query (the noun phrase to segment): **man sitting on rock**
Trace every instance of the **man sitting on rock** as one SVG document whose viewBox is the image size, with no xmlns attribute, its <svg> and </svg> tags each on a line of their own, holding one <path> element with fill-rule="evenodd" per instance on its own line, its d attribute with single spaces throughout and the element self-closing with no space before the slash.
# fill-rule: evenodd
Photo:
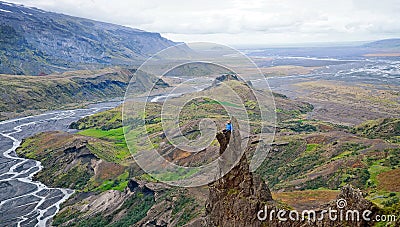
<svg viewBox="0 0 400 227">
<path fill-rule="evenodd" d="M 226 123 L 226 127 L 224 131 L 224 133 L 229 132 L 232 130 L 232 125 L 230 120 L 229 119 Z"/>
</svg>

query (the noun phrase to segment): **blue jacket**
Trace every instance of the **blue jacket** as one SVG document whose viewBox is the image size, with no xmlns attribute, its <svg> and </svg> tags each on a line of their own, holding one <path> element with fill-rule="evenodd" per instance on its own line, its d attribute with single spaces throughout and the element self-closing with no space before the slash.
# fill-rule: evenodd
<svg viewBox="0 0 400 227">
<path fill-rule="evenodd" d="M 230 123 L 226 124 L 226 129 L 227 131 L 231 131 L 232 129 L 232 125 L 233 124 Z"/>
</svg>

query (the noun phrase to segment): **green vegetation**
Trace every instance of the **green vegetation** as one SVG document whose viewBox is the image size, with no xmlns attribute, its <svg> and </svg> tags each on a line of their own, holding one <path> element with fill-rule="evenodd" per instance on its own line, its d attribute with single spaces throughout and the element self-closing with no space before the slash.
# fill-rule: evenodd
<svg viewBox="0 0 400 227">
<path fill-rule="evenodd" d="M 302 149 L 305 144 L 301 141 L 297 140 L 292 140 L 294 141 L 290 141 L 288 145 L 281 148 L 279 148 L 279 154 L 271 158 L 267 158 L 262 164 L 256 172 L 262 176 L 268 182 L 268 186 L 272 188 L 277 184 L 287 179 L 291 175 L 285 170 L 292 169 L 291 164 L 295 165 L 294 160 L 302 153 Z"/>
<path fill-rule="evenodd" d="M 99 142 L 95 142 L 87 145 L 88 149 L 102 159 L 111 162 L 119 163 L 123 163 L 127 160 L 126 159 L 131 157 L 131 155 L 128 149 L 117 143 L 110 144 L 110 143 Z"/>
<path fill-rule="evenodd" d="M 396 118 L 387 118 L 383 119 L 373 120 L 367 121 L 365 122 L 355 127 L 354 126 L 353 132 L 372 139 L 377 138 L 387 139 L 388 140 L 395 143 L 399 143 L 400 141 L 400 119 Z"/>
<path fill-rule="evenodd" d="M 70 126 L 70 128 L 75 129 L 81 130 L 90 129 L 99 129 L 107 131 L 107 130 L 121 128 L 122 126 L 122 107 L 118 107 L 111 110 L 95 114 L 81 119 L 76 122 L 73 122 Z"/>
<path fill-rule="evenodd" d="M 143 180 L 149 182 L 156 182 L 158 181 L 151 176 L 152 175 L 147 174 L 143 174 L 137 177 L 138 180 Z"/>
<path fill-rule="evenodd" d="M 304 152 L 309 153 L 315 151 L 318 147 L 320 145 L 316 144 L 307 144 L 306 151 Z"/>
<path fill-rule="evenodd" d="M 94 129 L 87 129 L 79 132 L 77 133 L 81 135 L 93 137 L 101 139 L 108 140 L 115 142 L 118 146 L 125 147 L 126 147 L 126 144 L 122 127 L 120 127 L 120 128 L 108 130 Z"/>
<path fill-rule="evenodd" d="M 222 101 L 220 102 L 213 100 L 212 101 L 208 101 L 209 104 L 219 104 L 223 106 L 227 106 L 240 108 L 241 106 L 238 105 L 233 103 L 229 102 Z"/>
<path fill-rule="evenodd" d="M 74 211 L 70 208 L 68 208 L 63 211 L 64 212 L 59 212 L 54 218 L 52 224 L 52 225 L 57 226 L 59 226 L 65 223 L 70 220 L 78 217 L 78 213 Z M 98 220 L 98 223 L 101 224 L 100 220 Z"/>
<path fill-rule="evenodd" d="M 400 205 L 400 193 L 398 192 L 389 192 L 382 191 L 378 192 L 373 192 L 368 195 L 367 199 L 371 201 L 376 205 L 382 210 L 382 213 L 392 215 L 397 215 L 397 217 L 400 213 L 400 209 L 399 211 Z"/>
<path fill-rule="evenodd" d="M 279 127 L 283 129 L 285 131 L 291 131 L 299 133 L 304 132 L 313 132 L 317 131 L 317 127 L 312 124 L 307 123 L 307 122 L 302 119 L 298 119 L 300 120 L 291 120 L 283 121 L 279 123 Z M 295 114 L 295 116 L 300 117 L 301 117 L 299 112 Z"/>
<path fill-rule="evenodd" d="M 107 130 L 97 129 L 86 129 L 77 133 L 81 135 L 93 137 L 112 142 L 114 144 L 114 148 L 108 152 L 104 154 L 103 149 L 104 149 L 103 144 L 99 143 L 93 143 L 89 146 L 92 152 L 99 156 L 101 158 L 105 160 L 119 163 L 122 162 L 131 156 L 131 155 L 127 147 L 122 127 L 114 129 Z"/>
<path fill-rule="evenodd" d="M 365 149 L 369 147 L 367 146 L 362 144 L 352 143 L 345 143 L 333 154 L 332 155 L 332 159 L 330 160 L 336 160 L 346 158 L 351 156 L 355 156 L 360 154 L 360 151 Z"/>
<path fill-rule="evenodd" d="M 371 165 L 368 169 L 369 174 L 370 172 L 370 178 L 368 182 L 369 186 L 373 188 L 374 188 L 378 185 L 377 176 L 379 174 L 390 170 L 390 168 L 388 167 L 383 166 L 374 164 L 375 165 Z"/>
<path fill-rule="evenodd" d="M 186 224 L 191 220 L 199 214 L 197 213 L 196 212 L 196 208 L 198 205 L 195 199 L 182 195 L 178 197 L 177 201 L 175 201 L 173 205 L 172 214 L 173 218 L 179 218 L 179 220 L 177 224 L 177 226 L 182 226 Z"/>
<path fill-rule="evenodd" d="M 135 195 L 130 199 L 124 202 L 124 203 L 121 208 L 122 209 L 127 209 L 127 215 L 125 216 L 120 220 L 114 223 L 109 224 L 114 227 L 125 226 L 130 226 L 136 223 L 146 216 L 147 211 L 151 208 L 154 203 L 154 197 L 153 195 L 145 194 L 138 192 L 140 193 L 135 193 Z"/>
<path fill-rule="evenodd" d="M 78 189 L 79 190 L 84 188 L 92 176 L 92 175 L 87 169 L 87 165 L 83 164 L 85 165 L 79 165 L 71 169 L 63 174 L 59 176 L 54 178 L 52 182 L 52 185 L 57 185 L 57 187 Z"/>
<path fill-rule="evenodd" d="M 127 187 L 129 180 L 129 173 L 130 172 L 126 171 L 124 173 L 119 176 L 115 179 L 112 179 L 106 180 L 98 187 L 93 190 L 95 191 L 103 191 L 112 190 L 125 191 L 123 190 Z"/>
<path fill-rule="evenodd" d="M 279 98 L 281 97 L 275 95 L 276 99 L 276 110 L 278 121 L 278 122 L 284 124 L 286 120 L 288 123 L 292 123 L 296 124 L 298 123 L 301 125 L 304 116 L 303 115 L 313 110 L 314 108 L 311 104 L 303 102 L 295 103 L 287 98 Z M 297 122 L 296 121 L 296 120 L 301 120 Z M 281 127 L 285 127 L 284 125 Z"/>
<path fill-rule="evenodd" d="M 351 168 L 344 170 L 344 172 L 341 176 L 340 182 L 341 182 L 340 186 L 345 186 L 343 185 L 349 184 L 353 185 L 355 187 L 363 189 L 366 188 L 366 185 L 369 181 L 371 177 L 371 173 L 368 169 L 364 168 Z"/>
<path fill-rule="evenodd" d="M 304 153 L 299 157 L 295 159 L 290 163 L 288 163 L 284 168 L 284 172 L 281 174 L 284 174 L 284 177 L 293 179 L 295 177 L 302 173 L 309 171 L 309 170 L 313 169 L 324 162 L 324 160 L 320 153 L 316 152 L 311 152 L 313 153 Z"/>
<path fill-rule="evenodd" d="M 167 172 L 160 174 L 154 174 L 154 177 L 160 180 L 165 181 L 174 181 L 182 179 L 184 179 L 191 176 L 197 172 L 199 170 L 193 169 L 195 168 L 189 169 L 181 167 L 177 168 L 177 173 Z"/>
</svg>

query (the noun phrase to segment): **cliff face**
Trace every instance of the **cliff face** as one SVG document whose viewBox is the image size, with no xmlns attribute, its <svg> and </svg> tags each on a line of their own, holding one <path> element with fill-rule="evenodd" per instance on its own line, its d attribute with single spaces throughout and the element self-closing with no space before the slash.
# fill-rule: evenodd
<svg viewBox="0 0 400 227">
<path fill-rule="evenodd" d="M 262 222 L 257 219 L 257 212 L 262 209 L 267 202 L 272 201 L 272 196 L 268 188 L 261 178 L 251 173 L 246 155 L 243 155 L 237 165 L 225 176 L 209 185 L 209 198 L 206 205 L 206 226 L 260 226 Z M 232 152 L 235 148 L 240 147 L 241 142 L 241 138 L 237 122 L 234 118 L 232 122 L 234 130 L 230 133 L 219 133 L 217 137 L 221 147 L 220 153 L 227 152 Z M 225 168 L 223 162 L 221 168 Z"/>
</svg>

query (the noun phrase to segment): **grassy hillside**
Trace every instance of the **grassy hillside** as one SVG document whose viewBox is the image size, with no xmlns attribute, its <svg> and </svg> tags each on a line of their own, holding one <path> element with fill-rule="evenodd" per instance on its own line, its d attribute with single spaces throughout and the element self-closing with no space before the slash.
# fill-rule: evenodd
<svg viewBox="0 0 400 227">
<path fill-rule="evenodd" d="M 375 120 L 367 121 L 355 127 L 353 131 L 358 134 L 369 138 L 374 139 L 380 138 L 399 143 L 400 141 L 400 119 L 392 118 L 388 118 L 384 119 L 379 119 Z"/>
<path fill-rule="evenodd" d="M 39 111 L 57 109 L 69 105 L 81 105 L 89 102 L 104 101 L 119 97 L 123 97 L 128 84 L 136 70 L 127 70 L 115 68 L 93 71 L 79 71 L 43 76 L 22 76 L 0 75 L 0 120 L 19 115 L 23 115 L 35 111 Z M 130 90 L 140 93 L 144 92 L 147 88 L 153 85 L 158 79 L 153 76 L 142 73 L 137 73 L 131 85 L 135 87 Z M 162 81 L 156 84 L 160 87 L 167 87 L 167 84 Z"/>
</svg>

